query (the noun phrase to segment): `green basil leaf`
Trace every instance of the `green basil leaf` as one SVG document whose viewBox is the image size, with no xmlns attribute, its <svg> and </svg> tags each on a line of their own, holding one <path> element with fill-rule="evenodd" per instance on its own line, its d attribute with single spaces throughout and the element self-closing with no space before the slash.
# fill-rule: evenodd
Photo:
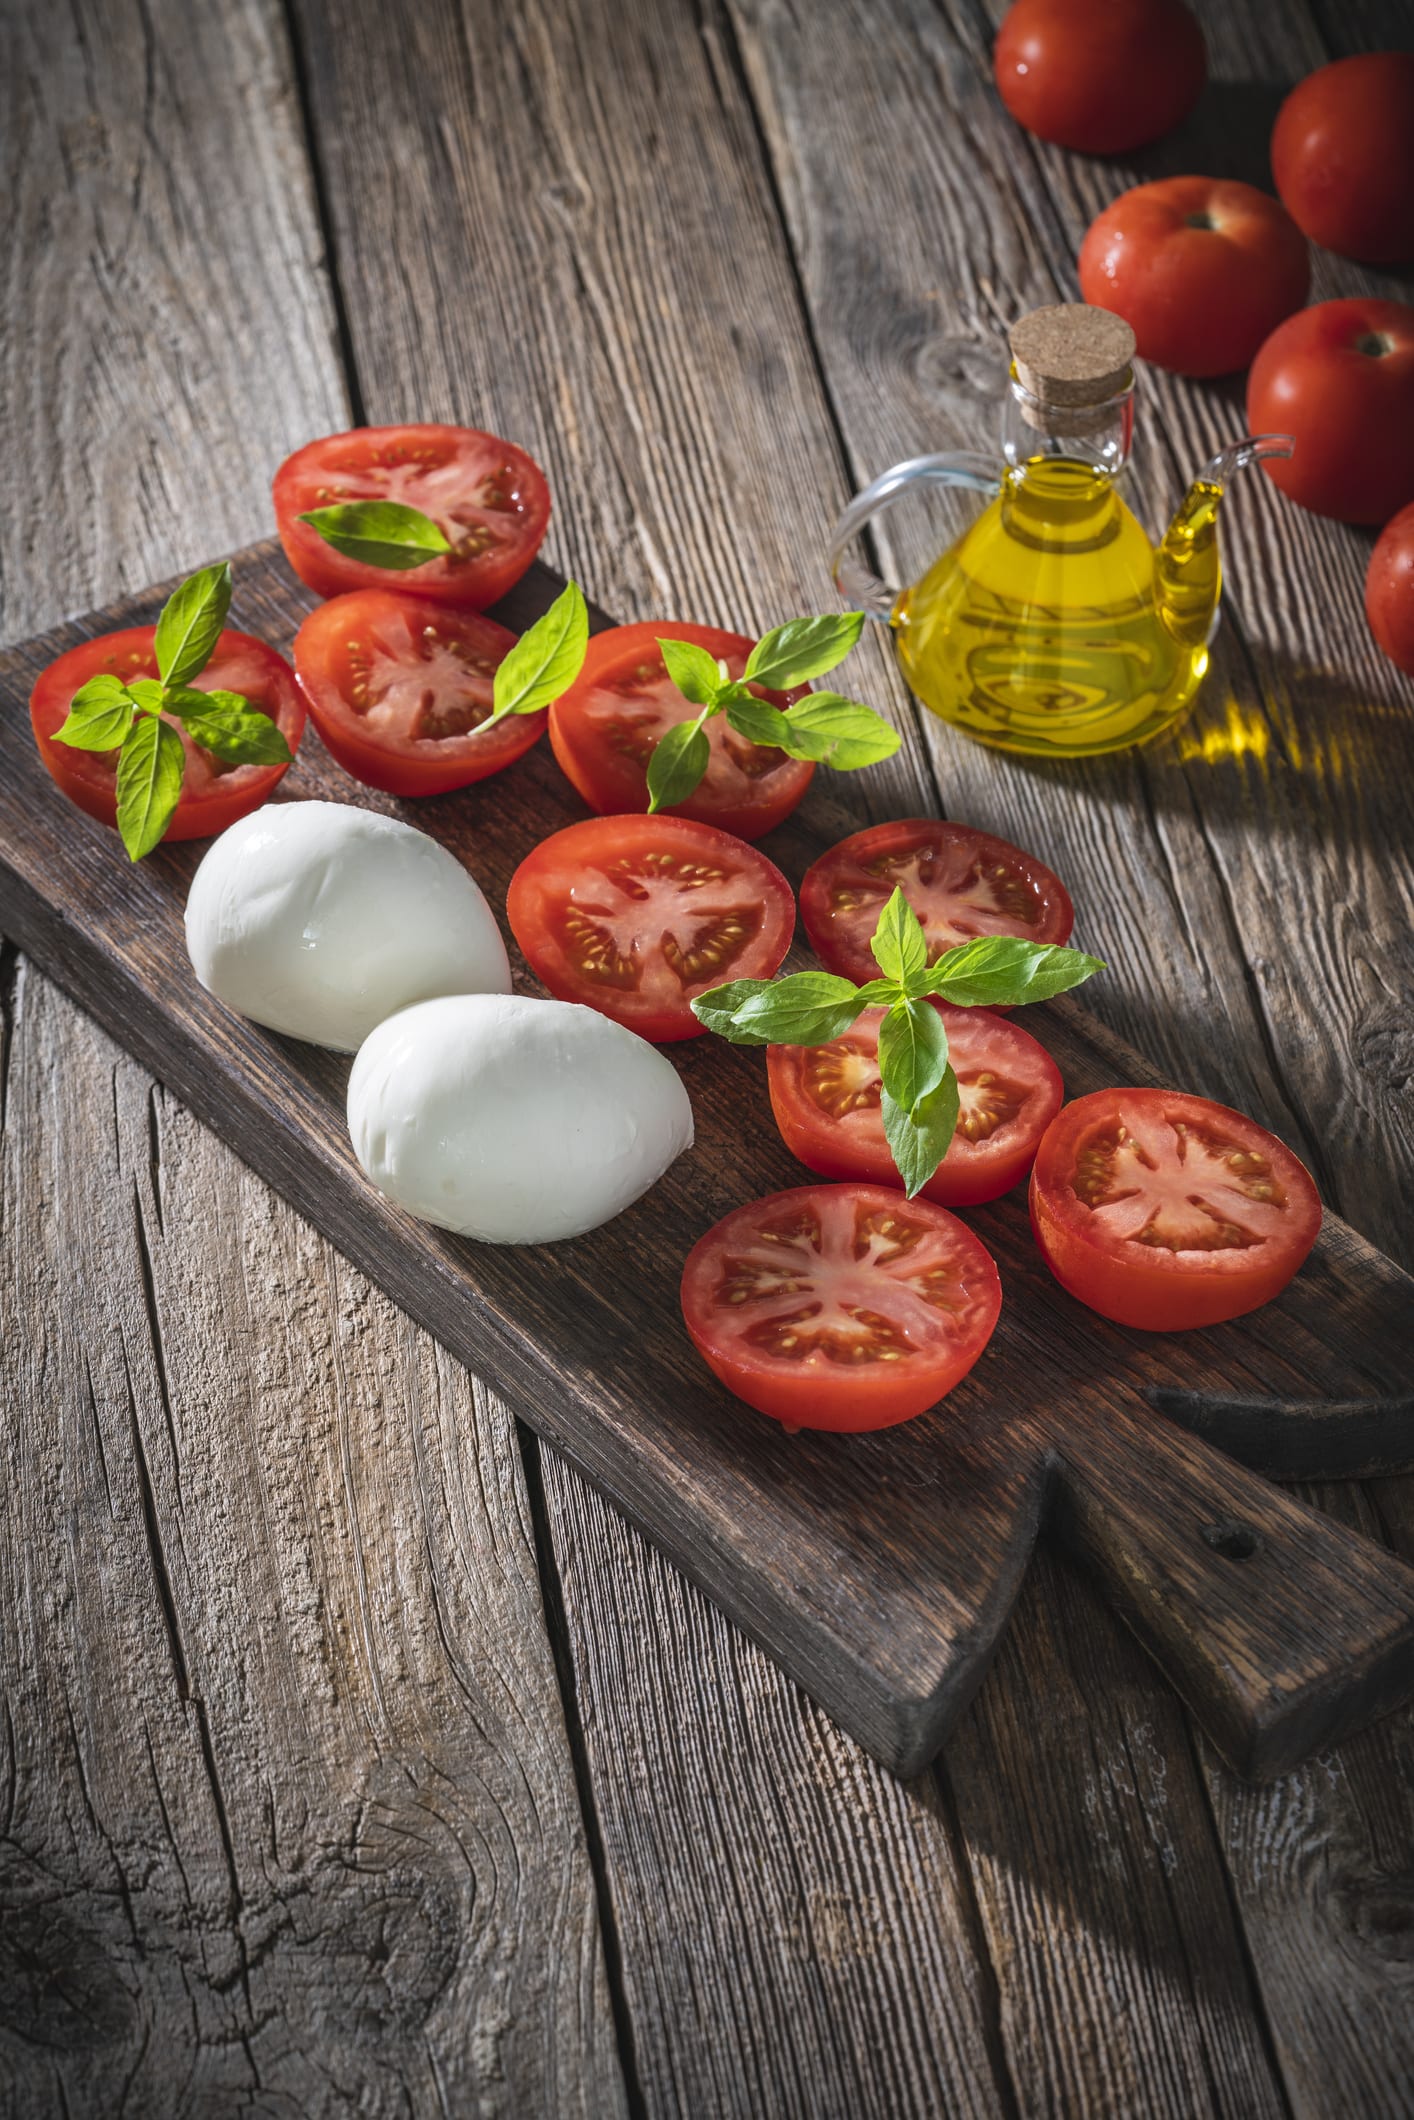
<svg viewBox="0 0 1414 2120">
<path fill-rule="evenodd" d="M 858 990 L 861 1003 L 864 1007 L 881 1006 L 888 1007 L 901 998 L 906 998 L 904 987 L 898 980 L 879 978 L 862 985 Z"/>
<path fill-rule="evenodd" d="M 669 679 L 687 701 L 699 707 L 712 705 L 726 680 L 716 660 L 707 650 L 692 642 L 660 638 L 656 644 L 662 652 Z"/>
<path fill-rule="evenodd" d="M 865 621 L 863 612 L 849 612 L 795 619 L 765 634 L 753 648 L 745 669 L 746 679 L 779 691 L 790 690 L 837 666 L 855 646 Z"/>
<path fill-rule="evenodd" d="M 690 1005 L 701 1022 L 733 1042 L 748 1045 L 784 1044 L 809 1046 L 828 1043 L 850 1027 L 861 1010 L 857 989 L 852 981 L 823 972 L 808 972 L 773 981 L 739 980 L 699 995 Z"/>
<path fill-rule="evenodd" d="M 899 1104 L 885 1089 L 881 1095 L 881 1113 L 886 1139 L 909 1198 L 914 1197 L 932 1177 L 945 1156 L 955 1134 L 960 1104 L 957 1077 L 949 1064 L 938 1087 L 910 1111 Z"/>
<path fill-rule="evenodd" d="M 882 716 L 867 706 L 830 691 L 811 693 L 788 710 L 790 738 L 786 746 L 794 757 L 809 757 L 838 771 L 857 770 L 892 756 L 900 748 L 901 736 Z"/>
<path fill-rule="evenodd" d="M 137 715 L 119 754 L 116 791 L 118 828 L 131 860 L 137 861 L 161 840 L 179 800 L 186 755 L 179 734 L 159 716 Z"/>
<path fill-rule="evenodd" d="M 343 556 L 378 568 L 400 571 L 417 567 L 451 551 L 451 544 L 439 526 L 421 510 L 396 501 L 366 500 L 339 503 L 299 515 L 298 520 L 311 526 L 324 541 Z"/>
<path fill-rule="evenodd" d="M 164 684 L 186 684 L 206 666 L 224 625 L 231 601 L 232 587 L 229 563 L 223 563 L 199 571 L 182 583 L 165 604 L 157 622 L 155 644 L 159 671 Z"/>
<path fill-rule="evenodd" d="M 496 669 L 493 684 L 493 714 L 482 726 L 483 730 L 509 715 L 533 713 L 549 706 L 567 690 L 580 673 L 588 646 L 588 613 L 583 591 L 570 580 L 543 615 L 516 641 Z"/>
<path fill-rule="evenodd" d="M 885 977 L 902 985 L 908 984 L 926 969 L 928 956 L 926 940 L 920 924 L 901 887 L 896 887 L 880 914 L 870 946 L 871 952 Z"/>
<path fill-rule="evenodd" d="M 934 1092 L 942 1080 L 948 1064 L 948 1038 L 939 1011 L 927 1000 L 901 999 L 890 1007 L 880 1026 L 878 1053 L 882 1086 L 908 1112 Z"/>
<path fill-rule="evenodd" d="M 791 726 L 786 714 L 780 709 L 758 699 L 743 686 L 733 686 L 726 700 L 726 712 L 729 725 L 753 743 L 768 747 L 784 747 L 789 740 Z"/>
<path fill-rule="evenodd" d="M 647 781 L 650 798 L 649 811 L 654 813 L 687 800 L 699 785 L 710 760 L 710 742 L 699 721 L 680 723 L 668 729 L 655 746 L 648 763 Z"/>
<path fill-rule="evenodd" d="M 1015 936 L 986 936 L 944 952 L 928 970 L 925 990 L 957 1006 L 1012 1006 L 1048 999 L 1077 985 L 1105 967 L 1101 960 L 1070 948 L 1032 943 Z"/>
<path fill-rule="evenodd" d="M 242 695 L 221 691 L 205 692 L 180 687 L 167 689 L 164 705 L 180 720 L 193 741 L 227 763 L 289 764 L 294 756 L 275 719 L 252 706 Z"/>
<path fill-rule="evenodd" d="M 89 680 L 73 695 L 66 720 L 55 733 L 55 739 L 71 747 L 89 751 L 104 751 L 116 748 L 124 742 L 132 723 L 135 705 L 127 688 L 115 675 L 104 673 Z"/>
<path fill-rule="evenodd" d="M 164 686 L 159 680 L 151 678 L 135 678 L 128 681 L 128 690 L 137 707 L 148 713 L 160 713 L 163 709 L 166 694 Z"/>
</svg>

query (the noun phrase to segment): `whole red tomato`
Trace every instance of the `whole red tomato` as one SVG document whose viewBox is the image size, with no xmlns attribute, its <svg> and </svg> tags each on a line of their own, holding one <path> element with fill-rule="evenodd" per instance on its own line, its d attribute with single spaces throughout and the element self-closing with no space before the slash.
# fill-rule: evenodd
<svg viewBox="0 0 1414 2120">
<path fill-rule="evenodd" d="M 1414 505 L 1403 508 L 1386 526 L 1375 545 L 1366 579 L 1365 598 L 1367 616 L 1374 638 L 1385 654 L 1400 668 L 1414 676 Z"/>
<path fill-rule="evenodd" d="M 994 51 L 995 78 L 1010 115 L 1037 136 L 1072 149 L 1097 154 L 1122 153 L 1161 137 L 1186 117 L 1202 89 L 1207 69 L 1202 31 L 1182 0 L 1016 0 L 1001 25 Z"/>
<path fill-rule="evenodd" d="M 1414 52 L 1384 52 L 1344 58 L 1315 71 L 1290 92 L 1278 115 L 1271 142 L 1272 169 L 1279 194 L 1294 220 L 1310 239 L 1345 256 L 1378 263 L 1394 263 L 1414 256 Z"/>
<path fill-rule="evenodd" d="M 1247 422 L 1252 432 L 1288 432 L 1295 447 L 1290 459 L 1265 462 L 1264 470 L 1295 502 L 1316 513 L 1355 523 L 1381 524 L 1414 498 L 1414 307 L 1398 302 L 1359 298 L 1320 303 L 1285 320 L 1264 344 L 1252 365 L 1247 392 Z"/>
<path fill-rule="evenodd" d="M 1118 314 L 1132 326 L 1141 358 L 1188 376 L 1214 376 L 1245 367 L 1274 327 L 1304 303 L 1310 279 L 1306 241 L 1282 206 L 1245 183 L 1200 177 L 1176 177 L 1135 187 L 1121 195 L 1092 222 L 1079 254 L 1079 276 L 1084 301 Z"/>
</svg>

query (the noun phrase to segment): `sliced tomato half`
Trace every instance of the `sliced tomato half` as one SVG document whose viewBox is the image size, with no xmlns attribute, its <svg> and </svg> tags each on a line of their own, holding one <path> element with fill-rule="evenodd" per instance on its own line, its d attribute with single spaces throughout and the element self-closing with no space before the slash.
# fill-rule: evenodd
<svg viewBox="0 0 1414 2120">
<path fill-rule="evenodd" d="M 500 600 L 526 571 L 541 544 L 550 514 L 550 493 L 542 470 L 524 450 L 486 431 L 449 425 L 421 423 L 357 429 L 317 439 L 286 458 L 274 476 L 273 495 L 278 531 L 287 557 L 297 576 L 322 597 L 395 583 L 444 603 L 480 610 Z M 396 574 L 340 554 L 299 516 L 334 504 L 373 499 L 396 501 L 417 508 L 437 523 L 453 548 L 449 554 Z"/>
<path fill-rule="evenodd" d="M 725 664 L 729 677 L 740 678 L 754 642 L 745 635 L 673 621 L 633 624 L 593 637 L 579 679 L 550 709 L 550 739 L 558 762 L 585 802 L 602 815 L 648 811 L 647 763 L 658 740 L 667 730 L 700 712 L 683 698 L 668 676 L 657 641 L 666 638 L 694 643 Z M 754 745 L 731 728 L 723 713 L 706 724 L 712 759 L 695 794 L 671 812 L 754 840 L 773 828 L 797 807 L 812 779 L 814 764 L 790 758 L 777 748 Z M 787 707 L 810 689 L 803 686 L 786 694 L 752 688 L 773 705 Z"/>
<path fill-rule="evenodd" d="M 493 710 L 494 673 L 517 636 L 480 613 L 455 610 L 423 596 L 375 588 L 329 599 L 304 620 L 294 645 L 295 668 L 321 739 L 340 765 L 364 783 L 402 797 L 443 793 L 489 776 L 523 756 L 545 730 L 547 713 L 508 717 L 490 730 L 482 730 Z"/>
<path fill-rule="evenodd" d="M 41 758 L 56 783 L 76 805 L 103 824 L 116 828 L 117 751 L 87 752 L 53 740 L 66 719 L 74 694 L 94 676 L 108 672 L 125 680 L 160 677 L 153 625 L 98 636 L 64 653 L 41 672 L 31 695 L 31 719 Z M 186 752 L 182 792 L 163 839 L 173 841 L 215 836 L 266 801 L 288 768 L 286 764 L 228 764 L 202 748 L 173 720 Z M 195 690 L 236 692 L 277 722 L 292 752 L 297 750 L 306 723 L 305 702 L 292 670 L 284 658 L 255 637 L 230 629 L 223 631 L 205 668 L 191 682 Z"/>
<path fill-rule="evenodd" d="M 689 1002 L 708 988 L 739 978 L 770 978 L 791 946 L 795 909 L 790 884 L 765 855 L 723 831 L 672 815 L 594 818 L 566 828 L 539 844 L 514 873 L 507 898 L 507 917 L 527 962 L 555 997 L 590 1005 L 653 1042 L 672 1042 L 702 1034 Z"/>
<path fill-rule="evenodd" d="M 688 1332 L 713 1372 L 739 1398 L 790 1428 L 862 1431 L 894 1425 L 931 1407 L 965 1376 L 987 1344 L 999 1315 L 1002 1291 L 993 1259 L 970 1230 L 942 1207 L 881 1186 L 851 1184 L 800 1188 L 771 1195 L 733 1210 L 696 1244 L 686 1263 L 680 1296 Z"/>
<path fill-rule="evenodd" d="M 1166 1331 L 1213 1324 L 1253 1311 L 1280 1293 L 1306 1259 L 1320 1228 L 1322 1207 L 1306 1167 L 1275 1137 L 1245 1116 L 1216 1103 L 1168 1090 L 1117 1088 L 1094 1093 L 1066 1105 L 1040 1141 L 1029 1199 L 1036 1238 L 1051 1270 L 1068 1291 L 1107 1318 L 1142 1329 Z"/>
<path fill-rule="evenodd" d="M 1064 1092 L 1059 1071 L 1047 1051 L 1025 1031 L 990 1011 L 937 1005 L 947 1029 L 951 1062 L 958 1077 L 960 1105 L 957 1131 L 943 1161 L 922 1192 L 945 1206 L 975 1205 L 1001 1196 L 1028 1174 L 1043 1132 L 1060 1108 Z M 811 1169 L 831 1179 L 869 1179 L 885 1185 L 902 1185 L 883 1130 L 877 1043 L 883 1010 L 867 1010 L 843 1036 L 822 1047 L 768 1047 L 768 1080 L 773 1111 L 786 1146 Z"/>
<path fill-rule="evenodd" d="M 1073 928 L 1073 906 L 1064 885 L 1037 857 L 971 826 L 935 819 L 894 820 L 850 835 L 813 863 L 801 885 L 801 913 L 812 947 L 828 970 L 862 983 L 878 975 L 870 944 L 880 911 L 897 886 L 901 888 L 924 928 L 931 962 L 949 948 L 983 935 L 1018 935 L 1041 943 L 1064 944 Z"/>
</svg>

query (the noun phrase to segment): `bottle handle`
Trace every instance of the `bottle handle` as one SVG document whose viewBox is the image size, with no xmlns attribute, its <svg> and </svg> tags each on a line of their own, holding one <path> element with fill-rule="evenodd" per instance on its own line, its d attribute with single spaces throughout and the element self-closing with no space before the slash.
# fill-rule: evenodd
<svg viewBox="0 0 1414 2120">
<path fill-rule="evenodd" d="M 889 468 L 853 498 L 833 529 L 829 557 L 831 575 L 847 604 L 883 624 L 891 624 L 899 592 L 883 581 L 850 549 L 866 526 L 904 493 L 924 484 L 960 488 L 994 498 L 1001 484 L 997 458 L 974 453 L 956 452 L 910 459 Z"/>
</svg>

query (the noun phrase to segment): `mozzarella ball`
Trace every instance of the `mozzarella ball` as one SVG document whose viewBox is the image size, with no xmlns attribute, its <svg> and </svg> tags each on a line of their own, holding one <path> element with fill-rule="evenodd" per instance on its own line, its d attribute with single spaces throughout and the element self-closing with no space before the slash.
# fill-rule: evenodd
<svg viewBox="0 0 1414 2120">
<path fill-rule="evenodd" d="M 355 1151 L 364 1171 L 383 1195 L 423 1220 L 490 1243 L 541 1243 L 578 1235 L 611 1219 L 644 1193 L 694 1140 L 689 1095 L 670 1061 L 646 1041 L 587 1006 L 550 1000 L 482 995 L 431 1000 L 391 1018 L 372 1032 L 355 1059 L 348 1091 L 348 1123 Z"/>
<path fill-rule="evenodd" d="M 226 1006 L 271 1029 L 338 1051 L 354 1052 L 379 1022 L 414 1003 L 448 994 L 510 991 L 507 953 L 492 913 L 472 875 L 436 840 L 400 821 L 351 805 L 311 800 L 265 806 L 231 826 L 211 846 L 195 873 L 184 914 L 188 951 L 199 982 Z"/>
</svg>

